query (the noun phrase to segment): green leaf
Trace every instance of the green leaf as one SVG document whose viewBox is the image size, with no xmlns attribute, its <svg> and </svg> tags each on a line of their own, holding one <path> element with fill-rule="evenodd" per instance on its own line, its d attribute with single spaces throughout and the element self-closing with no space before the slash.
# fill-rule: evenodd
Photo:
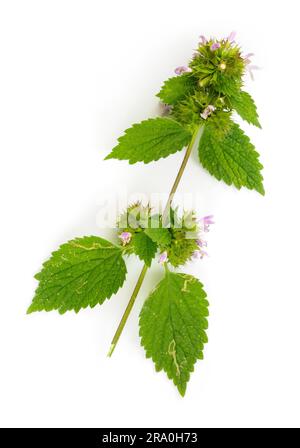
<svg viewBox="0 0 300 448">
<path fill-rule="evenodd" d="M 81 308 L 92 307 L 103 303 L 105 299 L 110 298 L 123 285 L 126 275 L 126 267 L 122 255 L 122 249 L 99 237 L 90 236 L 72 240 L 64 244 L 55 252 L 53 252 L 51 258 L 43 264 L 43 269 L 35 276 L 39 283 L 32 303 L 27 312 L 58 310 L 61 314 L 69 310 L 75 310 L 77 313 Z"/>
<path fill-rule="evenodd" d="M 133 240 L 133 248 L 135 253 L 141 260 L 145 262 L 145 263 L 149 268 L 151 265 L 152 259 L 154 258 L 157 251 L 157 244 L 143 232 L 139 232 L 134 235 Z"/>
<path fill-rule="evenodd" d="M 105 159 L 112 159 L 129 160 L 129 163 L 132 164 L 140 161 L 147 163 L 166 157 L 180 150 L 190 142 L 191 134 L 177 122 L 169 118 L 160 118 L 150 119 L 134 125 L 130 128 L 126 130 L 124 135 L 119 138 L 119 143 Z"/>
<path fill-rule="evenodd" d="M 218 81 L 215 87 L 217 88 L 218 92 L 219 92 L 227 96 L 234 97 L 240 92 L 241 84 L 239 80 L 238 80 L 234 77 L 230 77 L 223 75 L 220 73 L 218 77 Z"/>
<path fill-rule="evenodd" d="M 254 101 L 251 96 L 247 92 L 241 91 L 239 95 L 233 96 L 230 100 L 232 107 L 240 116 L 243 119 L 249 123 L 261 128 L 258 115 L 256 106 Z"/>
<path fill-rule="evenodd" d="M 145 348 L 147 358 L 151 357 L 154 362 L 157 371 L 164 370 L 183 396 L 192 371 L 197 360 L 203 358 L 204 345 L 207 341 L 206 330 L 208 326 L 206 317 L 208 316 L 208 304 L 202 284 L 195 278 L 189 275 L 167 272 L 165 277 L 153 291 L 145 302 L 140 315 L 140 328 L 141 344 Z"/>
<path fill-rule="evenodd" d="M 178 102 L 182 100 L 193 92 L 195 88 L 195 80 L 188 74 L 184 74 L 182 75 L 170 78 L 166 81 L 164 83 L 160 91 L 157 95 L 161 100 L 163 102 L 170 105 L 174 105 Z"/>
<path fill-rule="evenodd" d="M 166 245 L 170 244 L 172 236 L 171 235 L 170 231 L 166 228 L 150 228 L 150 227 L 145 229 L 145 232 L 147 236 L 151 238 L 151 240 L 158 244 L 159 245 Z"/>
<path fill-rule="evenodd" d="M 259 155 L 256 151 L 250 140 L 240 128 L 237 124 L 232 122 L 232 124 L 223 136 L 217 136 L 214 123 L 210 121 L 205 127 L 199 145 L 199 157 L 202 164 L 209 172 L 219 180 L 222 180 L 229 185 L 235 185 L 239 190 L 243 185 L 249 189 L 254 189 L 264 195 L 263 178 L 260 171 L 263 167 L 258 160 Z"/>
</svg>

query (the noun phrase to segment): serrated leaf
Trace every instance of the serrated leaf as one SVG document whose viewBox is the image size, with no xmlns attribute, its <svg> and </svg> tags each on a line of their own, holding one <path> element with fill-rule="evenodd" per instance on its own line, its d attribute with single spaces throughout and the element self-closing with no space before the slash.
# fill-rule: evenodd
<svg viewBox="0 0 300 448">
<path fill-rule="evenodd" d="M 251 96 L 247 92 L 241 91 L 239 95 L 233 96 L 230 100 L 232 107 L 240 116 L 240 117 L 249 123 L 261 128 L 258 115 L 256 106 L 254 101 Z"/>
<path fill-rule="evenodd" d="M 209 172 L 219 180 L 222 180 L 229 185 L 235 185 L 239 190 L 242 186 L 256 190 L 260 193 L 264 195 L 263 178 L 260 171 L 263 167 L 259 161 L 259 156 L 250 140 L 236 123 L 232 123 L 228 131 L 221 138 L 216 138 L 216 134 L 213 121 L 205 126 L 202 137 L 199 144 L 199 157 L 202 164 Z"/>
<path fill-rule="evenodd" d="M 177 122 L 169 118 L 160 118 L 150 119 L 134 125 L 130 128 L 126 130 L 124 135 L 119 138 L 119 143 L 105 159 L 113 159 L 128 160 L 130 164 L 138 162 L 148 163 L 168 156 L 180 150 L 190 142 L 191 134 L 186 129 Z"/>
<path fill-rule="evenodd" d="M 157 251 L 157 244 L 143 232 L 139 232 L 141 233 L 136 233 L 133 238 L 133 248 L 136 255 L 149 267 L 151 266 L 151 263 Z"/>
<path fill-rule="evenodd" d="M 223 76 L 219 73 L 218 82 L 216 86 L 219 92 L 225 95 L 232 97 L 236 96 L 239 93 L 240 89 L 240 82 L 234 77 Z"/>
<path fill-rule="evenodd" d="M 122 249 L 99 237 L 90 236 L 72 240 L 64 244 L 55 252 L 53 252 L 51 258 L 43 264 L 42 271 L 35 276 L 39 283 L 32 303 L 28 310 L 28 313 L 44 310 L 46 311 L 57 310 L 61 313 L 71 310 L 78 311 L 89 306 L 93 307 L 98 304 L 102 304 L 104 300 L 110 298 L 123 285 L 126 275 L 126 267 L 122 255 Z"/>
<path fill-rule="evenodd" d="M 165 81 L 160 91 L 157 95 L 161 100 L 163 102 L 170 105 L 174 105 L 178 102 L 184 99 L 186 96 L 191 94 L 195 88 L 195 80 L 188 74 L 183 74 L 183 75 L 170 78 Z"/>
<path fill-rule="evenodd" d="M 189 275 L 167 272 L 165 277 L 158 285 L 145 302 L 140 315 L 140 328 L 141 344 L 145 349 L 147 358 L 151 357 L 154 362 L 157 371 L 164 370 L 178 389 L 181 395 L 185 394 L 187 382 L 197 360 L 203 358 L 204 345 L 207 341 L 206 330 L 208 326 L 206 317 L 208 316 L 208 304 L 202 284 L 195 278 Z"/>
<path fill-rule="evenodd" d="M 168 245 L 171 241 L 171 235 L 170 231 L 166 228 L 150 228 L 150 227 L 145 229 L 145 231 L 146 235 L 152 239 L 152 241 L 153 241 L 159 245 Z"/>
</svg>

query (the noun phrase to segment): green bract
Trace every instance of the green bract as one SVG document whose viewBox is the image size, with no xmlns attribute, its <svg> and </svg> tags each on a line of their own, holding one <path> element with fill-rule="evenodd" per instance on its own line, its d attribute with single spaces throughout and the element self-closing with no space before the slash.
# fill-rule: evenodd
<svg viewBox="0 0 300 448">
<path fill-rule="evenodd" d="M 199 86 L 210 90 L 212 93 L 220 95 L 232 95 L 238 93 L 242 86 L 242 77 L 245 72 L 245 63 L 239 47 L 230 43 L 227 39 L 217 42 L 221 46 L 213 51 L 214 40 L 210 40 L 203 44 L 199 45 L 197 51 L 189 65 L 191 67 L 193 75 L 197 78 Z"/>
<path fill-rule="evenodd" d="M 157 244 L 149 237 L 143 232 L 138 232 L 140 233 L 135 233 L 132 239 L 132 248 L 134 253 L 149 267 L 151 266 L 152 259 L 155 257 L 157 250 Z"/>
<path fill-rule="evenodd" d="M 180 76 L 173 77 L 167 80 L 164 84 L 160 91 L 157 95 L 161 100 L 164 104 L 174 105 L 179 102 L 183 100 L 194 92 L 197 86 L 197 80 L 188 74 L 184 74 Z"/>
<path fill-rule="evenodd" d="M 130 241 L 124 244 L 124 254 L 136 254 L 149 267 L 157 252 L 162 253 L 166 252 L 168 256 L 168 261 L 172 266 L 177 267 L 183 265 L 192 259 L 195 252 L 199 250 L 199 246 L 200 230 L 193 212 L 184 213 L 181 218 L 176 210 L 170 208 L 170 213 L 167 220 L 163 223 L 163 216 L 158 214 L 150 215 L 150 207 L 144 207 L 140 204 L 134 204 L 122 215 L 119 221 L 119 238 L 125 233 L 130 235 Z"/>
</svg>

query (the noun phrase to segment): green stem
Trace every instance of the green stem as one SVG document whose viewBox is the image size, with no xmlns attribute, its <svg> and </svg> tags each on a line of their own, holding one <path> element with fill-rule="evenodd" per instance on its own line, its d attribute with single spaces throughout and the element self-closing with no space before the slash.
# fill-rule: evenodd
<svg viewBox="0 0 300 448">
<path fill-rule="evenodd" d="M 145 263 L 141 272 L 131 297 L 120 322 L 115 334 L 112 340 L 110 348 L 108 354 L 109 358 L 113 353 L 117 343 L 123 331 L 125 325 L 127 321 L 136 299 L 141 287 L 147 272 L 148 268 Z M 186 150 L 185 155 L 173 185 L 167 201 L 166 206 L 163 213 L 162 220 L 163 225 L 169 215 L 170 208 L 179 184 L 185 169 L 193 148 L 198 134 L 200 129 L 200 127 L 195 131 L 189 144 Z"/>
<path fill-rule="evenodd" d="M 168 198 L 163 214 L 162 219 L 162 221 L 163 225 L 165 221 L 169 214 L 171 205 L 173 201 L 175 193 L 176 193 L 178 186 L 180 182 L 185 169 L 193 148 L 200 129 L 200 126 L 194 133 L 190 142 L 186 150 L 186 152 L 183 160 L 175 180 Z"/>
<path fill-rule="evenodd" d="M 137 296 L 139 292 L 146 274 L 148 269 L 148 268 L 145 263 L 141 272 L 135 287 L 132 295 L 123 315 L 119 325 L 113 338 L 111 344 L 108 354 L 109 358 L 111 356 L 121 335 L 128 318 L 134 304 Z"/>
</svg>

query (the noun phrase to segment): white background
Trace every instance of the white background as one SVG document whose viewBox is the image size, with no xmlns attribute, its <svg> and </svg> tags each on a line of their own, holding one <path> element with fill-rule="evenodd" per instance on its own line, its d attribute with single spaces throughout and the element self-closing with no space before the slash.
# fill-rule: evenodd
<svg viewBox="0 0 300 448">
<path fill-rule="evenodd" d="M 29 0 L 25 1 L 1 0 L 0 5 L 0 77 L 1 213 L 0 426 L 49 427 L 299 427 L 300 376 L 299 213 L 299 27 L 296 1 L 211 1 L 177 0 L 151 1 Z M 33 276 L 40 268 L 41 264 L 58 245 L 75 236 L 109 234 L 96 224 L 104 195 L 118 191 L 168 193 L 183 156 L 181 152 L 155 164 L 129 166 L 126 162 L 102 161 L 123 131 L 133 123 L 158 114 L 158 101 L 155 96 L 163 80 L 172 75 L 175 67 L 186 63 L 197 43 L 199 34 L 225 36 L 235 29 L 243 50 L 255 53 L 255 63 L 261 67 L 254 83 L 247 79 L 247 90 L 255 96 L 264 130 L 243 125 L 260 152 L 264 167 L 266 196 L 245 190 L 239 192 L 211 178 L 199 165 L 195 154 L 189 164 L 179 189 L 181 193 L 195 192 L 200 195 L 199 215 L 215 214 L 216 223 L 209 236 L 209 259 L 186 267 L 187 271 L 198 276 L 205 285 L 211 305 L 209 338 L 204 361 L 198 363 L 189 383 L 186 396 L 183 400 L 163 373 L 155 373 L 151 360 L 146 360 L 138 338 L 138 315 L 145 297 L 161 274 L 158 266 L 148 276 L 123 335 L 112 359 L 105 357 L 111 340 L 142 264 L 132 259 L 128 261 L 129 274 L 125 288 L 101 307 L 76 314 L 39 313 L 25 316 L 36 286 Z"/>
</svg>

